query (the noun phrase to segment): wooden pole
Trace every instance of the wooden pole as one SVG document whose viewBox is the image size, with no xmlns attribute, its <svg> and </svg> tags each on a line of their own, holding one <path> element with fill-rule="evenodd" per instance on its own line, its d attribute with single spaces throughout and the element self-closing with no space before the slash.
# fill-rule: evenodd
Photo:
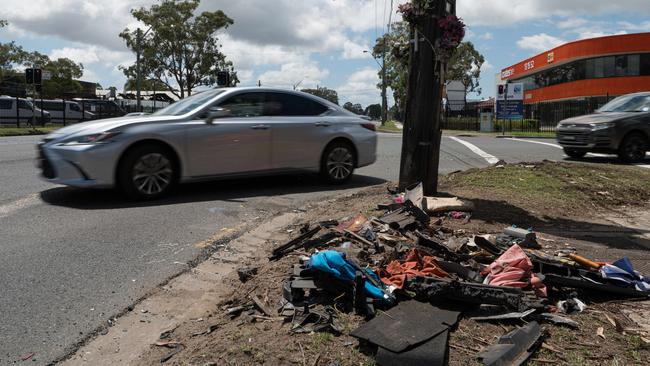
<svg viewBox="0 0 650 366">
<path fill-rule="evenodd" d="M 417 24 L 411 27 L 413 38 L 411 48 L 406 107 L 406 115 L 404 127 L 399 187 L 403 190 L 422 181 L 425 195 L 436 195 L 438 186 L 438 174 L 441 137 L 440 118 L 444 79 L 444 63 L 435 55 L 434 46 L 440 34 L 438 23 L 438 18 L 446 15 L 448 10 L 447 3 L 453 3 L 451 14 L 455 14 L 455 1 L 443 0 L 437 0 L 434 14 L 424 18 Z"/>
</svg>

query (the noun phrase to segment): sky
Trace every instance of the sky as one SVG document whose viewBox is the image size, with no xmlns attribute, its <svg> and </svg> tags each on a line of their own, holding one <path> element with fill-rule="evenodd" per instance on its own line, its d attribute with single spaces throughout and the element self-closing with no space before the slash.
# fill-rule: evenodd
<svg viewBox="0 0 650 366">
<path fill-rule="evenodd" d="M 310 88 L 318 85 L 336 89 L 342 104 L 348 101 L 366 106 L 380 101 L 377 61 L 363 50 L 370 50 L 376 38 L 386 31 L 389 18 L 396 22 L 401 19 L 396 10 L 402 0 L 386 0 L 203 0 L 198 11 L 222 10 L 234 20 L 234 25 L 217 33 L 225 54 L 234 64 L 243 86 L 256 85 L 259 80 L 264 86 Z M 495 74 L 505 67 L 569 41 L 614 34 L 650 32 L 650 0 L 457 0 L 458 14 L 468 25 L 466 40 L 472 41 L 487 60 L 481 70 L 482 93 L 471 98 L 486 98 L 495 94 Z M 29 51 L 39 51 L 53 58 L 67 57 L 84 65 L 83 80 L 100 83 L 104 87 L 115 86 L 121 91 L 126 80 L 118 66 L 134 64 L 135 56 L 117 35 L 125 28 L 135 29 L 139 25 L 130 14 L 131 9 L 152 5 L 156 0 L 1 0 L 0 19 L 6 19 L 10 25 L 0 31 L 0 42 L 15 41 Z"/>
</svg>

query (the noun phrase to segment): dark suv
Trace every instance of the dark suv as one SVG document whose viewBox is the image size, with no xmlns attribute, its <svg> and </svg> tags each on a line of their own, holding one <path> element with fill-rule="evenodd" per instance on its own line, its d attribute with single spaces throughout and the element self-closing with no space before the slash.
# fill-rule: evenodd
<svg viewBox="0 0 650 366">
<path fill-rule="evenodd" d="M 582 158 L 589 152 L 617 154 L 622 161 L 629 163 L 638 163 L 645 159 L 646 153 L 650 148 L 650 92 L 644 92 L 621 96 L 608 103 L 593 114 L 571 118 L 561 121 L 557 127 L 557 140 L 568 156 L 575 158 Z"/>
</svg>

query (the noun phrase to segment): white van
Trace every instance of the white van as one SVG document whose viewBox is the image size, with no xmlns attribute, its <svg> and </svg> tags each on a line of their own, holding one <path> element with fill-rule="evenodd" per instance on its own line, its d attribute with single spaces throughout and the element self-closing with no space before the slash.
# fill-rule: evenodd
<svg viewBox="0 0 650 366">
<path fill-rule="evenodd" d="M 96 118 L 95 114 L 89 111 L 83 111 L 78 103 L 73 101 L 53 100 L 42 100 L 36 99 L 35 103 L 37 107 L 39 107 L 49 112 L 51 116 L 51 123 L 75 123 L 86 120 L 90 120 Z"/>
<path fill-rule="evenodd" d="M 40 110 L 40 108 L 33 106 L 31 101 L 26 99 L 7 96 L 0 96 L 0 124 L 5 124 L 16 125 L 18 120 L 22 124 L 32 123 L 34 125 L 44 125 L 49 122 L 51 117 L 49 112 Z"/>
</svg>

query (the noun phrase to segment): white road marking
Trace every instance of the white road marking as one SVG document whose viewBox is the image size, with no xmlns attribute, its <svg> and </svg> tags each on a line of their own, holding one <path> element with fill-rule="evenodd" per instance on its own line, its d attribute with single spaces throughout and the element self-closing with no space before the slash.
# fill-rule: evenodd
<svg viewBox="0 0 650 366">
<path fill-rule="evenodd" d="M 560 149 L 564 149 L 559 145 L 555 144 L 546 142 L 536 141 L 524 139 L 512 138 L 505 138 L 508 140 L 525 142 L 537 144 L 544 145 Z"/>
<path fill-rule="evenodd" d="M 32 206 L 36 205 L 40 202 L 39 198 L 39 194 L 35 193 L 32 194 L 5 205 L 0 205 L 0 218 L 6 217 L 19 210 Z"/>
<path fill-rule="evenodd" d="M 468 142 L 452 136 L 447 136 L 448 138 L 453 140 L 465 146 L 471 150 L 473 152 L 486 160 L 489 164 L 493 165 L 497 163 L 500 159 L 484 151 L 475 145 Z"/>
</svg>

